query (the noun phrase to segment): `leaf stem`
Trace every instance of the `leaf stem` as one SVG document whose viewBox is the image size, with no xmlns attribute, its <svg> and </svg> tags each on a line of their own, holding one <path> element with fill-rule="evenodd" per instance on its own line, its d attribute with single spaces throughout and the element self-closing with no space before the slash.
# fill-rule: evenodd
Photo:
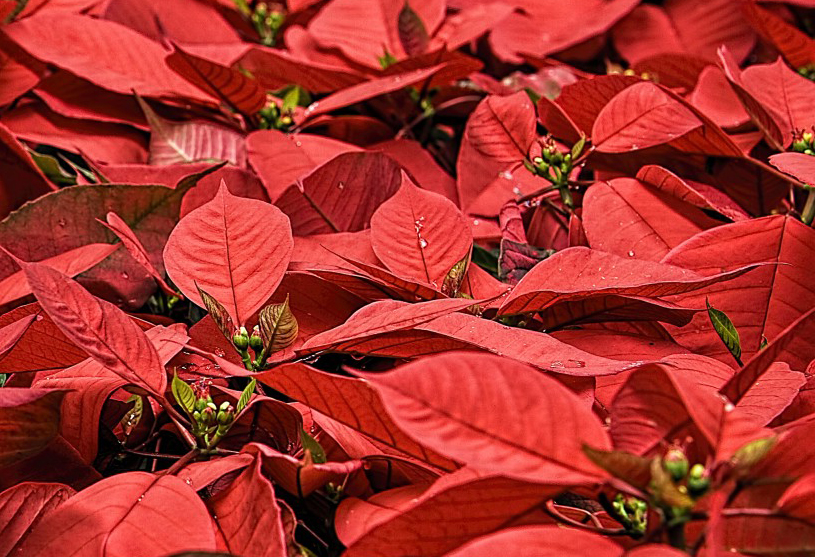
<svg viewBox="0 0 815 557">
<path fill-rule="evenodd" d="M 807 188 L 808 192 L 807 198 L 802 213 L 801 218 L 804 224 L 811 226 L 815 217 L 815 188 Z"/>
</svg>

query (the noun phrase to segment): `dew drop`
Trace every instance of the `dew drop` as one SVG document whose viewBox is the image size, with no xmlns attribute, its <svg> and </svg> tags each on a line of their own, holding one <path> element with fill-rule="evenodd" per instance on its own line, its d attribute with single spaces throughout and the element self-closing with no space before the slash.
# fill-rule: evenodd
<svg viewBox="0 0 815 557">
<path fill-rule="evenodd" d="M 428 243 L 424 238 L 419 238 L 419 247 L 423 249 L 427 247 Z"/>
<path fill-rule="evenodd" d="M 513 193 L 517 196 L 521 196 L 522 194 L 522 192 L 519 187 L 517 187 L 517 186 L 513 188 Z"/>
<path fill-rule="evenodd" d="M 67 223 L 67 222 L 64 218 L 60 218 L 59 220 L 58 218 L 57 224 L 61 227 L 65 227 Z"/>
<path fill-rule="evenodd" d="M 586 367 L 586 363 L 585 361 L 577 360 L 568 360 L 568 367 L 578 368 L 582 368 Z"/>
<path fill-rule="evenodd" d="M 214 351 L 214 354 L 219 357 L 223 357 L 225 356 L 225 352 L 224 350 L 220 348 L 216 348 Z"/>
<path fill-rule="evenodd" d="M 341 180 L 337 185 L 338 189 L 343 190 L 345 186 L 345 185 Z"/>
<path fill-rule="evenodd" d="M 185 480 L 185 482 L 186 484 L 191 486 L 193 483 L 192 479 L 191 477 L 187 477 Z"/>
<path fill-rule="evenodd" d="M 628 252 L 628 256 L 630 257 L 634 257 L 635 254 L 633 250 L 632 250 Z"/>
<path fill-rule="evenodd" d="M 141 502 L 143 500 L 144 496 L 145 495 L 142 495 L 138 497 L 137 502 Z"/>
<path fill-rule="evenodd" d="M 550 365 L 551 368 L 561 368 L 565 367 L 562 361 L 552 361 Z"/>
<path fill-rule="evenodd" d="M 481 223 L 480 222 L 478 219 L 474 219 L 473 221 L 473 225 L 476 226 L 477 226 Z"/>
<path fill-rule="evenodd" d="M 123 271 L 122 273 L 121 271 L 121 277 L 124 279 L 129 279 L 129 277 L 128 273 Z"/>
<path fill-rule="evenodd" d="M 503 171 L 498 174 L 499 177 L 507 180 L 511 180 L 513 179 L 513 175 L 511 172 L 507 171 Z"/>
<path fill-rule="evenodd" d="M 401 82 L 402 78 L 399 76 L 395 76 L 394 78 L 394 82 L 399 83 Z"/>
</svg>

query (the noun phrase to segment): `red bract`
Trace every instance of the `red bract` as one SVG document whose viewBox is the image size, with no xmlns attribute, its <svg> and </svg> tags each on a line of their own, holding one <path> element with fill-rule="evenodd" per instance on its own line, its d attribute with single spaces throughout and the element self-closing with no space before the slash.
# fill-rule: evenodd
<svg viewBox="0 0 815 557">
<path fill-rule="evenodd" d="M 455 557 L 496 555 L 630 557 L 809 555 L 815 545 L 815 280 L 810 268 L 815 257 L 815 40 L 810 38 L 813 1 L 635 0 L 31 0 L 0 2 L 0 520 L 0 554 L 187 557 L 202 554 L 254 557 Z"/>
</svg>

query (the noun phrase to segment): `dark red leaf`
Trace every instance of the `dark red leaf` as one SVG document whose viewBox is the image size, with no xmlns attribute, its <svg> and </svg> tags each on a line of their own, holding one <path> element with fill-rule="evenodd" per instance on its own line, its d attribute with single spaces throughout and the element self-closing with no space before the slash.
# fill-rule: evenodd
<svg viewBox="0 0 815 557">
<path fill-rule="evenodd" d="M 0 468 L 38 454 L 54 439 L 58 432 L 60 406 L 65 394 L 64 390 L 20 388 L 6 387 L 0 390 L 0 448 Z"/>
<path fill-rule="evenodd" d="M 53 483 L 22 483 L 0 493 L 0 519 L 4 525 L 0 530 L 0 555 L 8 556 L 16 554 L 17 550 L 25 541 L 31 529 L 46 515 L 58 508 L 75 493 L 69 486 Z"/>
</svg>

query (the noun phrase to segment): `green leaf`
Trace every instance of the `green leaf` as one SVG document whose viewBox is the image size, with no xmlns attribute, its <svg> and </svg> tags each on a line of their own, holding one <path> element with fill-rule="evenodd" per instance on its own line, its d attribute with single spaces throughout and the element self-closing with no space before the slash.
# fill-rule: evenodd
<svg viewBox="0 0 815 557">
<path fill-rule="evenodd" d="M 76 177 L 68 173 L 62 168 L 57 159 L 49 155 L 39 153 L 28 148 L 28 151 L 33 160 L 43 173 L 54 183 L 60 185 L 76 185 Z"/>
<path fill-rule="evenodd" d="M 301 428 L 300 438 L 301 436 L 301 443 L 304 449 L 310 451 L 313 463 L 318 464 L 322 464 L 327 462 L 325 451 L 317 441 L 309 434 L 305 430 Z"/>
<path fill-rule="evenodd" d="M 256 380 L 254 376 L 244 389 L 241 395 L 237 404 L 236 411 L 236 415 L 240 414 L 243 409 L 247 406 L 253 395 L 255 390 L 256 384 Z"/>
<path fill-rule="evenodd" d="M 745 444 L 737 450 L 731 458 L 730 461 L 734 468 L 736 475 L 741 476 L 748 474 L 750 469 L 765 457 L 775 445 L 777 440 L 777 436 L 772 436 L 754 440 Z"/>
<path fill-rule="evenodd" d="M 715 331 L 733 356 L 739 366 L 743 366 L 741 359 L 741 353 L 742 353 L 739 335 L 737 330 L 725 313 L 712 307 L 706 298 L 706 303 L 709 317 Z"/>
<path fill-rule="evenodd" d="M 178 403 L 188 414 L 192 415 L 195 403 L 195 395 L 191 386 L 177 376 L 177 372 L 173 378 L 171 387 L 174 398 Z"/>
<path fill-rule="evenodd" d="M 285 92 L 282 97 L 283 101 L 281 106 L 283 112 L 293 110 L 299 106 L 308 106 L 311 102 L 311 98 L 309 94 L 305 89 L 298 85 L 294 85 L 284 89 Z"/>
<path fill-rule="evenodd" d="M 574 160 L 578 158 L 582 152 L 585 146 L 586 140 L 586 136 L 581 133 L 581 138 L 578 142 L 574 144 L 571 150 L 572 160 Z"/>
</svg>

